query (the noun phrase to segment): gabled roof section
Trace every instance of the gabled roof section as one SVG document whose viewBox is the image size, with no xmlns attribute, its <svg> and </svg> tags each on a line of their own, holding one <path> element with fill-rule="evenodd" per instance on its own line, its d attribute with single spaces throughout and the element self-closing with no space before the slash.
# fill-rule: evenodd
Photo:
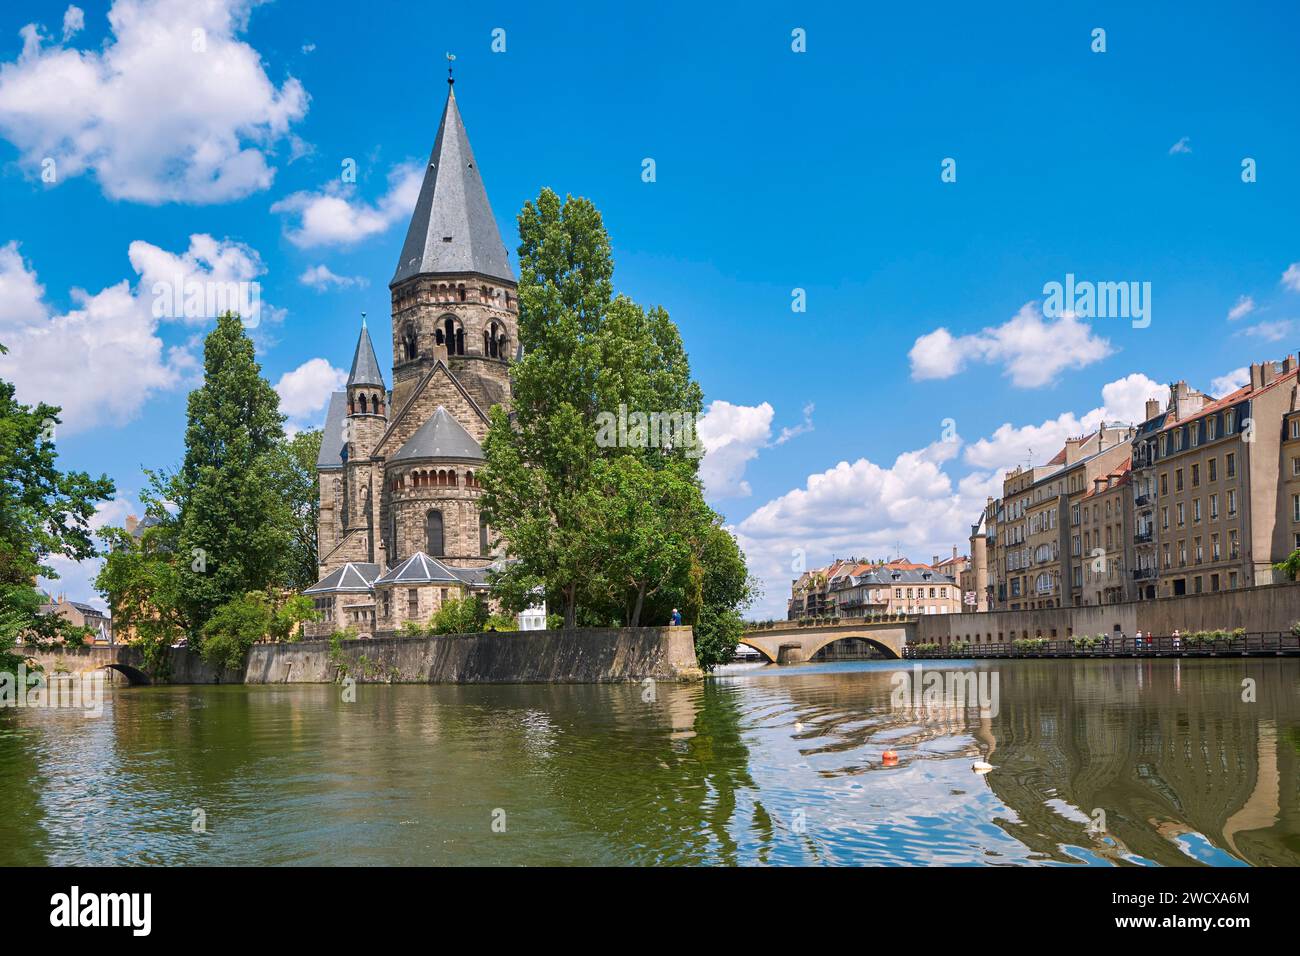
<svg viewBox="0 0 1300 956">
<path fill-rule="evenodd" d="M 372 563 L 349 562 L 337 569 L 303 592 L 307 594 L 349 592 L 368 592 L 379 575 L 379 565 Z"/>
<path fill-rule="evenodd" d="M 441 404 L 435 410 L 433 414 L 389 460 L 394 462 L 418 459 L 456 459 L 482 461 L 484 456 L 481 446 L 469 433 Z"/>
<path fill-rule="evenodd" d="M 363 318 L 362 327 L 354 354 L 350 374 L 347 382 L 348 386 L 361 385 L 376 386 L 384 389 L 385 384 L 374 349 Z"/>
<path fill-rule="evenodd" d="M 450 88 L 433 148 L 391 286 L 418 275 L 473 272 L 511 282 L 515 280 L 458 107 L 454 91 Z"/>
<path fill-rule="evenodd" d="M 332 392 L 323 429 L 320 449 L 316 468 L 323 470 L 340 469 L 344 466 L 343 457 L 343 426 L 347 413 L 346 392 Z"/>
<path fill-rule="evenodd" d="M 377 456 L 384 456 L 391 437 L 401 423 L 433 381 L 440 369 L 485 426 L 490 422 L 489 417 L 442 359 L 436 359 L 426 376 L 421 380 L 400 409 L 396 410 L 389 420 L 388 425 L 375 450 Z"/>
<path fill-rule="evenodd" d="M 492 569 L 492 565 L 476 568 L 463 568 L 448 566 L 422 552 L 416 552 L 374 582 L 375 586 L 427 584 L 461 584 L 474 588 L 486 588 L 488 572 Z"/>
</svg>

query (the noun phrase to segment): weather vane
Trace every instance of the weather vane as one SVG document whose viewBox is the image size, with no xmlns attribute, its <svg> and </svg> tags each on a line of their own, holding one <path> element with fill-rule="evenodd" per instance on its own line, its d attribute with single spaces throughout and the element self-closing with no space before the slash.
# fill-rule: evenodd
<svg viewBox="0 0 1300 956">
<path fill-rule="evenodd" d="M 367 313 L 364 311 L 361 312 L 363 330 L 366 326 L 366 317 Z"/>
<path fill-rule="evenodd" d="M 448 62 L 448 81 L 449 85 L 454 85 L 453 69 L 452 64 L 456 59 L 455 55 L 447 51 L 445 55 Z"/>
</svg>

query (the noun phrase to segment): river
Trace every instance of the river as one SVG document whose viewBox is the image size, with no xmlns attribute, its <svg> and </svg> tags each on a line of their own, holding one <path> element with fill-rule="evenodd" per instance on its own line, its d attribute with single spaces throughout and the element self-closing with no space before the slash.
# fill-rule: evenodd
<svg viewBox="0 0 1300 956">
<path fill-rule="evenodd" d="M 900 709 L 894 676 L 911 664 L 882 661 L 731 668 L 699 685 L 360 685 L 351 703 L 338 685 L 113 687 L 98 718 L 68 710 L 0 711 L 0 865 L 128 864 L 493 865 L 798 864 L 1299 865 L 1300 852 L 1300 661 L 1292 659 L 926 662 L 926 671 L 970 668 L 996 679 L 995 712 L 982 717 L 977 706 Z M 883 751 L 897 751 L 897 765 L 882 765 Z"/>
</svg>

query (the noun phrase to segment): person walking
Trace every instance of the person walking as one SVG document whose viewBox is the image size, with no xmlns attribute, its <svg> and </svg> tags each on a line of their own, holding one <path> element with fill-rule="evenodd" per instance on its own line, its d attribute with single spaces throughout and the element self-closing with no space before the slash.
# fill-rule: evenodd
<svg viewBox="0 0 1300 956">
<path fill-rule="evenodd" d="M 671 615 L 671 623 L 673 626 L 677 626 L 681 625 L 682 621 L 681 613 L 677 608 L 673 608 Z"/>
<path fill-rule="evenodd" d="M 1140 629 L 1135 632 L 1135 647 L 1140 650 L 1142 645 L 1143 635 L 1142 631 Z"/>
<path fill-rule="evenodd" d="M 1180 649 L 1181 641 L 1179 629 L 1175 628 L 1172 633 L 1172 641 L 1174 650 L 1176 651 Z"/>
</svg>

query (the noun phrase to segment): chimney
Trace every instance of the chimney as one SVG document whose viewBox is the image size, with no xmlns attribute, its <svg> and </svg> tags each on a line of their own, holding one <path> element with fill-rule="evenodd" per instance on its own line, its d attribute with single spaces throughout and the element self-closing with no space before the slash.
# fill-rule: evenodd
<svg viewBox="0 0 1300 956">
<path fill-rule="evenodd" d="M 1253 391 L 1262 387 L 1263 381 L 1262 374 L 1262 365 L 1253 362 L 1249 367 L 1250 377 L 1250 385 Z"/>
<path fill-rule="evenodd" d="M 1284 359 L 1282 370 L 1283 374 L 1287 374 L 1295 370 L 1297 366 L 1296 357 L 1288 354 Z"/>
<path fill-rule="evenodd" d="M 1275 380 L 1276 374 L 1276 364 L 1270 360 L 1261 364 L 1261 381 L 1263 386 L 1269 385 Z"/>
<path fill-rule="evenodd" d="M 958 548 L 955 544 L 952 549 L 952 557 L 954 561 L 958 558 Z"/>
<path fill-rule="evenodd" d="M 1160 406 L 1158 399 L 1150 398 L 1146 400 L 1145 415 L 1145 420 L 1149 420 L 1154 418 L 1159 414 Z"/>
</svg>

